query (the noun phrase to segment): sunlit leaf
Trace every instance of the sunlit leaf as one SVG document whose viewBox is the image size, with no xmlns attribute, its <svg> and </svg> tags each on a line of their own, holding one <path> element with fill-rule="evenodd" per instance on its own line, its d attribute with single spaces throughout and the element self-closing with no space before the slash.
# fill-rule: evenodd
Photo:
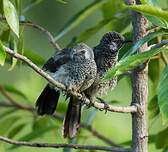
<svg viewBox="0 0 168 152">
<path fill-rule="evenodd" d="M 32 132 L 27 134 L 27 135 L 24 136 L 19 139 L 21 141 L 31 141 L 33 139 L 38 138 L 44 134 L 45 133 L 55 128 L 55 126 L 49 126 L 51 127 L 41 128 L 37 129 L 39 130 L 32 131 Z M 15 145 L 10 148 L 11 149 L 15 149 L 20 147 L 16 145 Z"/>
<path fill-rule="evenodd" d="M 3 0 L 4 14 L 7 20 L 7 22 L 15 34 L 19 37 L 19 20 L 17 14 L 17 13 L 13 4 L 8 0 Z"/>
<path fill-rule="evenodd" d="M 167 32 L 162 30 L 159 31 L 150 33 L 145 36 L 136 43 L 130 50 L 126 53 L 125 54 L 121 59 L 122 60 L 126 57 L 136 52 L 137 49 L 139 48 L 145 43 L 149 41 L 158 36 L 164 35 L 168 33 Z"/>
<path fill-rule="evenodd" d="M 158 102 L 160 109 L 161 114 L 162 116 L 162 120 L 164 124 L 167 122 L 168 118 L 168 66 L 166 66 L 163 71 L 161 75 L 160 82 L 159 80 L 158 93 Z"/>
<path fill-rule="evenodd" d="M 166 21 L 164 20 L 162 20 L 156 17 L 152 16 L 144 15 L 151 23 L 159 27 L 164 28 L 168 28 L 168 25 Z"/>
<path fill-rule="evenodd" d="M 163 131 L 159 132 L 157 136 L 156 137 L 156 142 L 155 145 L 156 143 L 156 148 L 159 149 L 166 148 L 164 147 L 168 146 L 168 135 L 167 137 L 168 133 L 168 128 L 164 129 Z"/>
<path fill-rule="evenodd" d="M 6 53 L 3 47 L 3 45 L 1 41 L 0 42 L 0 65 L 3 66 L 5 62 L 6 57 Z"/>
<path fill-rule="evenodd" d="M 160 18 L 161 20 L 165 20 L 167 23 L 168 25 L 168 12 L 161 9 L 155 7 L 151 5 L 146 4 L 144 5 L 131 5 L 133 6 L 129 5 L 130 6 L 126 5 L 123 5 L 128 8 L 136 11 L 139 12 L 146 14 L 150 16 L 152 16 Z"/>
<path fill-rule="evenodd" d="M 0 121 L 0 127 L 1 125 L 0 134 L 2 136 L 6 135 L 8 131 L 11 127 L 19 118 L 17 117 L 11 117 L 13 118 L 3 119 L 3 121 Z"/>
<path fill-rule="evenodd" d="M 143 63 L 151 57 L 155 55 L 165 48 L 167 45 L 161 48 L 153 49 L 152 49 L 148 51 L 140 53 L 130 56 L 129 56 L 123 60 L 122 60 L 118 63 L 117 64 L 117 65 L 107 72 L 107 74 L 102 81 L 108 80 L 115 76 L 117 76 L 123 74 L 128 71 L 131 70 L 136 67 L 140 64 Z"/>
<path fill-rule="evenodd" d="M 82 10 L 71 19 L 63 28 L 55 37 L 54 40 L 56 41 L 60 38 L 66 33 L 73 29 L 75 27 L 86 18 L 93 12 L 98 8 L 102 6 L 106 1 L 107 0 L 99 0 L 97 1 L 92 3 L 88 6 Z"/>
<path fill-rule="evenodd" d="M 27 99 L 26 95 L 20 90 L 10 85 L 4 85 L 2 86 L 6 89 L 5 90 L 11 93 L 13 93 L 22 97 L 25 99 Z"/>
<path fill-rule="evenodd" d="M 10 131 L 8 134 L 8 138 L 12 138 L 18 134 L 24 127 L 26 124 L 24 123 L 25 124 L 20 124 L 15 127 L 11 130 Z"/>
</svg>

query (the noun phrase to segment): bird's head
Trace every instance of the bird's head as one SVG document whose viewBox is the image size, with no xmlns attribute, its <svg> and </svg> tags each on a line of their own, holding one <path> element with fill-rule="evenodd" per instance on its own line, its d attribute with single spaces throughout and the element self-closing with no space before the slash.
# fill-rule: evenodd
<svg viewBox="0 0 168 152">
<path fill-rule="evenodd" d="M 93 51 L 90 47 L 83 43 L 80 43 L 78 44 L 72 48 L 71 55 L 70 55 L 73 60 L 81 60 L 90 59 L 88 60 L 92 59 L 90 60 L 94 59 L 94 55 Z"/>
<path fill-rule="evenodd" d="M 118 33 L 116 32 L 110 32 L 106 33 L 103 37 L 100 42 L 100 44 L 108 49 L 111 53 L 115 53 L 119 51 L 125 43 L 131 42 L 133 41 L 129 40 L 126 39 Z"/>
</svg>

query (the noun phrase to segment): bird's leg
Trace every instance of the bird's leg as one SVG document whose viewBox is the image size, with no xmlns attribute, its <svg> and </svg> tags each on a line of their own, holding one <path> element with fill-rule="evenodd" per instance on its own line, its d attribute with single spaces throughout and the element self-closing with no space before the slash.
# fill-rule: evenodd
<svg viewBox="0 0 168 152">
<path fill-rule="evenodd" d="M 87 106 L 89 108 L 92 106 L 94 106 L 94 101 L 93 101 L 91 96 L 87 95 L 88 98 L 90 102 Z"/>
<path fill-rule="evenodd" d="M 80 93 L 82 94 L 81 102 L 84 103 L 85 103 L 86 99 L 86 96 L 84 92 Z"/>
<path fill-rule="evenodd" d="M 105 113 L 107 113 L 107 111 L 109 107 L 109 106 L 104 100 L 104 99 L 97 97 L 96 97 L 100 102 L 104 104 L 104 109 L 98 109 L 101 111 L 105 110 Z"/>
</svg>

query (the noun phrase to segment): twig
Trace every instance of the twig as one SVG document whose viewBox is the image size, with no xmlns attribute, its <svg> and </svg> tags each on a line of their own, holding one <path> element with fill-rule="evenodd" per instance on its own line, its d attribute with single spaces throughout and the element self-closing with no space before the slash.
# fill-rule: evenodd
<svg viewBox="0 0 168 152">
<path fill-rule="evenodd" d="M 49 32 L 45 29 L 39 25 L 33 23 L 29 21 L 20 21 L 19 23 L 23 25 L 30 26 L 37 29 L 43 33 L 47 35 L 50 42 L 56 50 L 59 50 L 57 51 L 61 50 L 61 49 L 57 43 L 55 43 L 54 38 L 50 32 Z M 0 20 L 4 22 L 6 22 L 6 18 L 2 17 L 0 17 Z"/>
<path fill-rule="evenodd" d="M 66 87 L 62 84 L 57 82 L 50 76 L 38 67 L 26 57 L 15 52 L 9 49 L 8 47 L 4 46 L 5 51 L 12 56 L 21 60 L 24 62 L 35 71 L 38 73 L 47 80 L 55 86 L 63 90 L 64 91 L 66 91 Z M 113 112 L 128 113 L 132 113 L 130 112 L 135 113 L 137 111 L 137 107 L 136 106 L 132 106 L 122 107 L 109 105 L 109 108 L 106 110 Z M 104 104 L 96 102 L 94 102 L 93 107 L 97 108 L 98 109 L 105 109 L 104 106 Z M 73 91 L 69 92 L 70 93 L 74 96 L 77 97 L 78 100 L 81 100 L 82 99 L 82 95 L 76 92 L 71 92 Z M 89 105 L 90 104 L 90 100 L 86 98 L 85 104 Z"/>
<path fill-rule="evenodd" d="M 123 147 L 120 145 L 115 143 L 106 137 L 97 132 L 92 126 L 84 124 L 85 123 L 81 123 L 80 126 L 80 127 L 85 129 L 92 133 L 92 134 L 103 141 L 111 146 L 118 147 Z M 26 110 L 30 111 L 29 110 L 24 108 L 25 109 L 21 108 L 26 106 L 22 105 L 21 107 L 17 107 L 17 106 L 13 104 L 9 104 L 5 102 L 0 102 L 0 107 L 17 108 L 25 110 Z M 58 112 L 55 112 L 52 116 L 55 118 L 63 121 L 64 117 L 64 115 Z M 36 110 L 32 107 L 31 106 L 33 112 L 34 111 Z"/>
<path fill-rule="evenodd" d="M 20 104 L 17 103 L 8 93 L 3 87 L 0 83 L 0 90 L 5 97 L 14 105 L 19 108 L 31 111 L 33 110 L 32 107 L 24 106 Z"/>
<path fill-rule="evenodd" d="M 147 26 L 146 31 L 149 31 L 154 29 L 158 27 L 155 25 L 153 25 L 148 27 Z"/>
<path fill-rule="evenodd" d="M 92 126 L 88 125 L 86 125 L 82 123 L 80 126 L 86 129 L 91 132 L 93 132 L 91 133 L 100 139 L 104 141 L 110 145 L 116 147 L 123 147 L 120 145 L 115 143 L 104 136 L 99 133 L 94 129 L 93 130 Z"/>
<path fill-rule="evenodd" d="M 98 146 L 86 145 L 68 144 L 54 144 L 44 143 L 32 142 L 18 141 L 12 140 L 2 136 L 0 136 L 0 140 L 11 144 L 20 145 L 34 147 L 42 147 L 57 148 L 70 148 L 79 149 L 94 150 L 110 151 L 119 152 L 129 152 L 133 149 L 128 148 L 124 149 L 125 148 L 114 147 L 114 148 L 102 146 Z"/>
</svg>

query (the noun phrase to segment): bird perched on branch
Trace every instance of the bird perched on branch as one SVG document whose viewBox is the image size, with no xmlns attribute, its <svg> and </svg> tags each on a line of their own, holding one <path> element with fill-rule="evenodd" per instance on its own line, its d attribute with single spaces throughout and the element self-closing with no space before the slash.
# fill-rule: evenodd
<svg viewBox="0 0 168 152">
<path fill-rule="evenodd" d="M 81 44 L 78 44 L 74 47 L 68 48 L 62 49 L 64 50 L 58 52 L 47 61 L 43 67 L 43 70 L 49 72 L 51 77 L 55 79 L 58 82 L 66 86 L 67 91 L 76 91 L 80 93 L 81 92 L 87 89 L 93 83 L 96 76 L 97 70 L 96 64 L 94 60 L 94 57 L 93 50 L 85 44 L 83 43 L 79 43 Z M 48 83 L 37 100 L 35 106 L 38 114 L 40 115 L 49 114 L 49 115 L 53 114 L 56 108 L 59 99 L 60 93 L 61 90 L 58 88 L 49 83 Z M 75 118 L 81 117 L 76 115 Z M 74 124 L 77 120 L 74 120 Z"/>
<path fill-rule="evenodd" d="M 117 81 L 117 77 L 112 78 L 108 81 L 101 83 L 100 84 L 100 80 L 105 76 L 109 69 L 110 69 L 116 65 L 118 59 L 118 55 L 119 51 L 125 43 L 130 42 L 130 40 L 127 40 L 117 32 L 107 32 L 103 37 L 98 45 L 93 49 L 94 53 L 94 56 L 97 67 L 97 73 L 96 78 L 94 82 L 89 88 L 84 91 L 85 95 L 92 101 L 93 98 L 99 96 L 104 93 L 106 93 L 109 89 L 113 89 L 116 85 Z M 64 120 L 63 132 L 63 136 L 66 137 L 68 136 L 73 137 L 75 136 L 79 127 L 80 120 L 79 115 L 80 117 L 80 108 L 79 104 L 80 102 L 75 97 L 71 96 L 70 98 L 69 107 L 66 116 Z M 75 111 L 76 113 L 77 114 L 73 115 L 74 113 L 71 111 Z M 77 119 L 79 120 L 74 123 L 75 122 L 73 121 Z"/>
</svg>

